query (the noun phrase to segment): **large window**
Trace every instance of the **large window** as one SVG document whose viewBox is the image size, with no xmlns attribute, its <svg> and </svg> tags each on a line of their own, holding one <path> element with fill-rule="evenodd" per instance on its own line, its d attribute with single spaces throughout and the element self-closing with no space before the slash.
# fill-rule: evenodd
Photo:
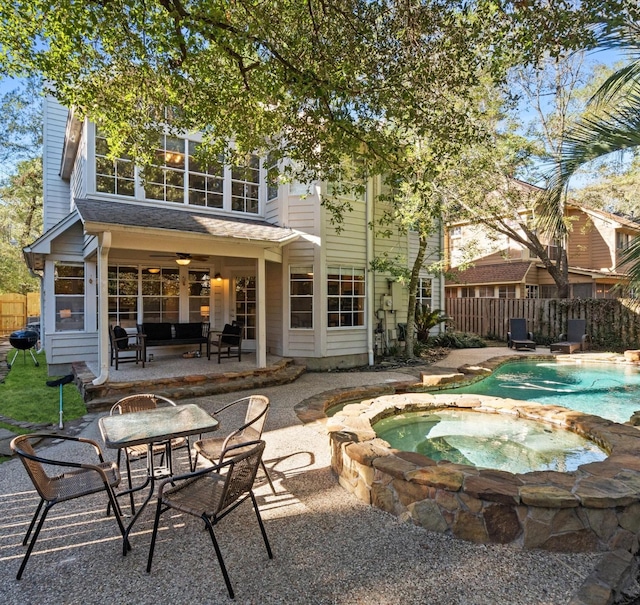
<svg viewBox="0 0 640 605">
<path fill-rule="evenodd" d="M 337 267 L 329 267 L 328 272 L 328 327 L 345 327 L 364 326 L 365 290 L 365 273 L 364 269 Z"/>
<path fill-rule="evenodd" d="M 137 267 L 123 266 L 110 266 L 108 270 L 108 305 L 109 323 L 112 325 L 119 325 L 124 328 L 135 328 L 137 320 L 138 297 L 138 281 L 139 271 Z"/>
<path fill-rule="evenodd" d="M 260 176 L 260 160 L 258 156 L 254 155 L 250 155 L 247 160 L 246 165 L 232 168 L 231 199 L 231 210 L 254 214 L 258 213 L 259 190 Z"/>
<path fill-rule="evenodd" d="M 189 195 L 189 204 L 214 208 L 223 208 L 224 176 L 224 168 L 221 163 L 209 166 L 204 165 L 197 160 L 195 155 L 197 146 L 197 142 L 189 141 L 189 155 L 188 159 L 189 165 L 188 179 Z"/>
<path fill-rule="evenodd" d="M 178 268 L 163 268 L 157 273 L 142 272 L 142 288 L 143 322 L 179 322 L 179 307 L 180 281 Z"/>
<path fill-rule="evenodd" d="M 184 203 L 185 171 L 185 140 L 173 137 L 163 136 L 162 141 L 162 148 L 156 150 L 156 160 L 154 164 L 145 168 L 143 177 L 145 194 L 146 198 L 165 201 Z"/>
<path fill-rule="evenodd" d="M 290 328 L 313 329 L 313 267 L 290 267 Z"/>
<path fill-rule="evenodd" d="M 55 313 L 55 332 L 84 330 L 84 292 L 84 264 L 72 264 L 56 263 L 54 277 Z"/>
<path fill-rule="evenodd" d="M 197 156 L 198 141 L 163 135 L 153 163 L 142 171 L 136 171 L 130 158 L 125 157 L 114 160 L 108 159 L 109 150 L 106 138 L 97 131 L 95 150 L 96 192 L 136 197 L 136 192 L 141 199 L 156 200 L 258 215 L 261 200 L 268 195 L 276 198 L 278 189 L 277 182 L 273 181 L 268 188 L 264 177 L 261 158 L 253 154 L 248 155 L 244 164 L 227 169 L 222 164 L 222 158 L 208 166 Z"/>
<path fill-rule="evenodd" d="M 256 331 L 257 319 L 256 315 L 257 309 L 256 304 L 257 298 L 255 277 L 236 277 L 236 321 L 244 327 L 244 339 L 256 339 Z"/>
<path fill-rule="evenodd" d="M 126 157 L 112 160 L 107 157 L 109 150 L 107 142 L 105 137 L 97 133 L 96 138 L 95 150 L 96 156 L 96 190 L 100 192 L 128 196 L 135 196 L 135 172 L 134 165 L 130 158 Z"/>
</svg>

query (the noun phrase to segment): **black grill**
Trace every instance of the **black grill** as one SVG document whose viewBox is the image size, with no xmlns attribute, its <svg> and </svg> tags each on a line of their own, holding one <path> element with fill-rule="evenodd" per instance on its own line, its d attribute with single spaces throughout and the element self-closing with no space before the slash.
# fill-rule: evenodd
<svg viewBox="0 0 640 605">
<path fill-rule="evenodd" d="M 18 353 L 21 349 L 23 352 L 23 360 L 26 359 L 26 352 L 28 349 L 30 353 L 35 365 L 40 366 L 31 349 L 37 345 L 39 337 L 37 331 L 26 329 L 13 332 L 9 336 L 9 341 L 12 347 L 17 349 L 11 362 L 7 361 L 8 368 L 13 364 Z"/>
</svg>

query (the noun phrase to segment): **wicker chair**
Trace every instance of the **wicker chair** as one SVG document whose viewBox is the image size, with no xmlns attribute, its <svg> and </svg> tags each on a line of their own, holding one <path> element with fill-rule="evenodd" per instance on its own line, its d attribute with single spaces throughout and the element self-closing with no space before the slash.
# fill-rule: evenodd
<svg viewBox="0 0 640 605">
<path fill-rule="evenodd" d="M 21 564 L 16 578 L 20 580 L 36 541 L 49 511 L 55 504 L 93 494 L 103 491 L 107 492 L 109 506 L 113 507 L 116 520 L 121 533 L 124 537 L 125 531 L 121 517 L 121 513 L 113 490 L 120 483 L 120 474 L 115 463 L 105 462 L 99 445 L 90 439 L 52 434 L 26 434 L 14 438 L 10 444 L 11 448 L 19 457 L 23 463 L 30 478 L 40 497 L 40 501 L 23 540 L 23 545 L 27 544 L 43 506 L 46 503 Z M 86 462 L 80 463 L 37 456 L 32 443 L 47 437 L 63 440 L 78 442 L 92 446 L 98 458 L 94 464 Z M 50 475 L 47 471 L 56 471 Z"/>
<path fill-rule="evenodd" d="M 261 395 L 254 395 L 236 400 L 226 405 L 214 412 L 213 416 L 218 417 L 219 414 L 233 406 L 246 405 L 246 410 L 244 423 L 225 437 L 220 437 L 201 439 L 194 444 L 195 456 L 191 471 L 195 470 L 199 454 L 214 464 L 218 462 L 222 453 L 230 446 L 250 441 L 261 439 L 263 430 L 270 404 L 269 399 Z M 263 460 L 261 465 L 273 493 L 277 494 Z"/>
<path fill-rule="evenodd" d="M 110 411 L 111 416 L 116 413 L 125 414 L 154 409 L 160 404 L 175 406 L 175 402 L 163 396 L 148 393 L 128 396 L 121 399 L 113 405 Z M 145 444 L 118 449 L 117 464 L 120 469 L 122 449 L 125 449 L 125 458 L 127 473 L 128 489 L 132 514 L 135 514 L 135 510 L 131 469 L 131 461 L 146 457 L 149 447 Z M 186 448 L 189 459 L 189 467 L 193 468 L 189 438 L 180 437 L 171 440 L 170 444 L 166 443 L 158 443 L 153 445 L 153 454 L 162 456 L 161 465 L 166 455 L 170 474 L 172 474 L 172 467 L 171 450 Z"/>
<path fill-rule="evenodd" d="M 177 510 L 203 520 L 209 532 L 230 597 L 234 599 L 234 593 L 213 527 L 246 500 L 251 499 L 269 558 L 273 556 L 253 490 L 255 478 L 265 445 L 265 441 L 252 441 L 238 445 L 233 445 L 223 452 L 220 464 L 182 476 L 178 476 L 164 480 L 159 486 L 158 499 L 147 565 L 147 572 L 151 571 L 153 557 L 160 518 L 161 514 L 170 509 Z"/>
</svg>

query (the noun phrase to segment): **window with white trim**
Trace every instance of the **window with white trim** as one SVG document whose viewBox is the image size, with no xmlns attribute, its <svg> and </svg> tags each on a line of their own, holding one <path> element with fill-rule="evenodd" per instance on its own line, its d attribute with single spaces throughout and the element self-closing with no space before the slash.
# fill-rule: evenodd
<svg viewBox="0 0 640 605">
<path fill-rule="evenodd" d="M 539 298 L 539 289 L 538 285 L 532 284 L 527 284 L 525 287 L 526 294 L 526 298 L 531 299 L 535 299 Z"/>
<path fill-rule="evenodd" d="M 257 301 L 256 278 L 252 276 L 248 277 L 239 276 L 235 278 L 235 289 L 236 299 L 235 303 L 236 313 L 236 320 L 239 325 L 243 326 L 244 331 L 243 338 L 255 340 L 256 336 L 257 316 Z"/>
<path fill-rule="evenodd" d="M 196 206 L 201 206 L 213 208 L 223 208 L 224 200 L 224 167 L 221 162 L 221 158 L 219 158 L 219 163 L 214 165 L 205 165 L 198 161 L 196 156 L 197 144 L 195 141 L 188 141 L 189 150 L 188 163 L 188 204 Z"/>
<path fill-rule="evenodd" d="M 77 264 L 57 262 L 55 265 L 54 280 L 55 312 L 55 332 L 70 331 L 83 331 L 85 326 L 85 299 L 84 266 L 81 262 Z"/>
<path fill-rule="evenodd" d="M 290 328 L 295 329 L 313 329 L 313 267 L 290 266 L 289 270 L 290 322 Z"/>
<path fill-rule="evenodd" d="M 419 278 L 418 288 L 417 293 L 416 301 L 417 305 L 423 308 L 432 309 L 432 286 L 433 282 L 432 278 Z"/>
<path fill-rule="evenodd" d="M 180 280 L 178 268 L 161 268 L 159 273 L 142 272 L 142 290 L 143 322 L 179 322 Z"/>
<path fill-rule="evenodd" d="M 516 299 L 516 285 L 498 285 L 498 298 L 511 299 Z"/>
<path fill-rule="evenodd" d="M 103 193 L 107 193 L 133 197 L 135 194 L 135 167 L 133 161 L 127 157 L 119 158 L 112 160 L 108 158 L 109 148 L 106 138 L 97 132 L 95 146 L 96 182 L 96 191 Z"/>
<path fill-rule="evenodd" d="M 364 326 L 365 292 L 365 269 L 342 267 L 329 267 L 328 272 L 328 328 Z"/>
<path fill-rule="evenodd" d="M 260 160 L 258 156 L 252 154 L 248 157 L 245 166 L 232 167 L 231 196 L 231 210 L 254 214 L 258 213 L 260 173 Z"/>
<path fill-rule="evenodd" d="M 243 165 L 224 168 L 221 159 L 208 165 L 197 156 L 198 141 L 162 134 L 160 146 L 155 152 L 155 161 L 143 170 L 136 171 L 132 159 L 125 157 L 114 160 L 108 159 L 109 148 L 106 138 L 97 131 L 95 138 L 95 192 L 132 197 L 147 200 L 155 200 L 243 213 L 254 215 L 259 213 L 261 199 L 265 198 L 268 190 L 269 196 L 277 196 L 277 183 L 273 182 L 267 187 L 262 158 L 250 153 Z"/>
<path fill-rule="evenodd" d="M 124 328 L 135 328 L 137 321 L 139 278 L 139 271 L 138 267 L 125 266 L 109 266 L 108 271 L 108 316 L 110 325 L 119 325 Z"/>
<path fill-rule="evenodd" d="M 184 203 L 185 171 L 185 140 L 179 138 L 162 135 L 162 147 L 155 152 L 156 162 L 143 170 L 143 183 L 146 198 L 155 200 Z"/>
<path fill-rule="evenodd" d="M 210 304 L 211 282 L 210 272 L 207 270 L 201 270 L 193 269 L 188 271 L 189 318 L 189 322 L 210 322 L 211 310 Z"/>
</svg>

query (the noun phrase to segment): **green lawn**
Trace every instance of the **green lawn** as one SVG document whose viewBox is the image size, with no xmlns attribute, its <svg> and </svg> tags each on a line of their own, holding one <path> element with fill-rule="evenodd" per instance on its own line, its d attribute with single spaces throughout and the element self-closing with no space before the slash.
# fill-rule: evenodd
<svg viewBox="0 0 640 605">
<path fill-rule="evenodd" d="M 59 423 L 59 387 L 47 387 L 45 382 L 59 377 L 48 376 L 45 354 L 42 352 L 36 355 L 40 365 L 35 367 L 29 354 L 24 361 L 23 356 L 19 353 L 4 382 L 0 384 L 0 414 L 16 420 L 54 424 Z M 83 416 L 86 412 L 85 404 L 75 384 L 71 383 L 63 386 L 63 400 L 64 420 L 70 420 Z"/>
</svg>

